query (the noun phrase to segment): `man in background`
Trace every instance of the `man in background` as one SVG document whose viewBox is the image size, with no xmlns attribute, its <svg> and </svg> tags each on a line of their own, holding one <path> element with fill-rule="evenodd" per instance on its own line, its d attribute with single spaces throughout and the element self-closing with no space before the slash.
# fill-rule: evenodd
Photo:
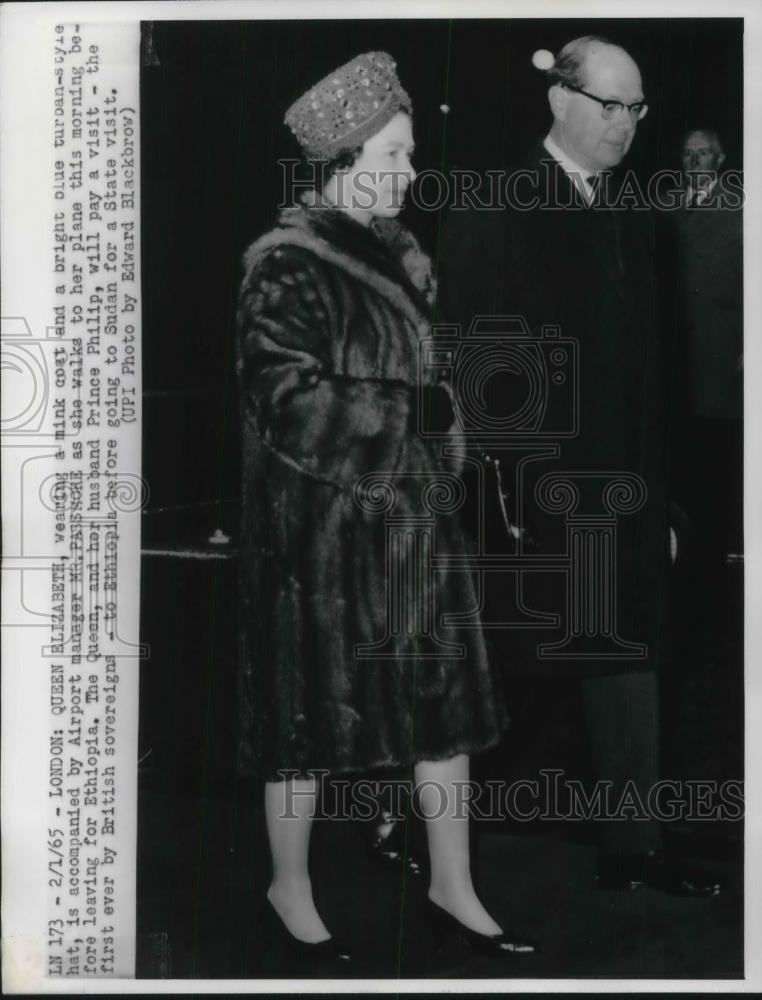
<svg viewBox="0 0 762 1000">
<path fill-rule="evenodd" d="M 675 570 L 674 588 L 676 631 L 681 637 L 663 694 L 682 726 L 686 747 L 708 742 L 716 748 L 710 759 L 697 764 L 695 754 L 676 747 L 681 773 L 721 782 L 741 775 L 744 759 L 735 734 L 743 728 L 742 580 L 742 483 L 743 413 L 742 382 L 743 321 L 742 200 L 738 174 L 722 173 L 726 155 L 717 131 L 703 126 L 686 131 L 681 140 L 682 188 L 679 210 L 661 213 L 665 267 L 674 277 L 671 317 L 675 346 L 672 461 L 673 496 L 686 513 L 690 528 Z M 686 689 L 707 693 L 699 701 L 699 712 L 688 715 L 680 710 Z"/>
<path fill-rule="evenodd" d="M 740 200 L 723 189 L 721 170 L 726 157 L 718 134 L 710 128 L 696 128 L 684 135 L 681 151 L 684 196 L 682 208 L 665 216 L 674 228 L 677 303 L 675 313 L 681 377 L 676 403 L 677 429 L 675 443 L 676 487 L 678 498 L 694 522 L 693 556 L 694 578 L 702 585 L 697 595 L 699 620 L 713 620 L 724 577 L 723 571 L 728 555 L 741 553 L 741 489 L 743 306 L 742 215 Z"/>
</svg>

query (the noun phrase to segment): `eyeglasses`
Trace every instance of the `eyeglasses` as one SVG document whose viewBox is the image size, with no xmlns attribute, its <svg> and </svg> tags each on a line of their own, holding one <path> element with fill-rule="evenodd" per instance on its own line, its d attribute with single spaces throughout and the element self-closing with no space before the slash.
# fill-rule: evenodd
<svg viewBox="0 0 762 1000">
<path fill-rule="evenodd" d="M 648 104 L 644 101 L 639 101 L 629 105 L 616 101 L 600 98 L 580 88 L 564 83 L 565 88 L 589 98 L 600 104 L 602 117 L 606 120 L 611 120 L 618 117 L 622 112 L 626 110 L 631 120 L 638 121 L 644 118 L 648 110 Z"/>
</svg>

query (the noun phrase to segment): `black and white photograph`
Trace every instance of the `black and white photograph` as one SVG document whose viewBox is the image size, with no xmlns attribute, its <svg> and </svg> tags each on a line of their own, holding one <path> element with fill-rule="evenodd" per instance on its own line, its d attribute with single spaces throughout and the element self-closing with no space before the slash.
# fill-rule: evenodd
<svg viewBox="0 0 762 1000">
<path fill-rule="evenodd" d="M 760 95 L 747 11 L 612 4 L 605 19 L 586 6 L 445 5 L 352 14 L 349 8 L 221 5 L 147 4 L 121 36 L 118 18 L 98 37 L 100 4 L 56 4 L 50 91 L 49 240 L 39 272 L 51 305 L 28 310 L 14 288 L 3 311 L 3 388 L 16 407 L 3 415 L 4 510 L 39 507 L 39 545 L 19 540 L 35 518 L 3 520 L 9 586 L 3 606 L 4 661 L 16 663 L 16 635 L 39 647 L 39 687 L 13 667 L 4 689 L 4 732 L 28 698 L 39 698 L 42 827 L 45 955 L 31 937 L 4 962 L 17 984 L 37 962 L 58 993 L 80 980 L 156 982 L 178 992 L 244 982 L 248 991 L 446 989 L 465 982 L 485 990 L 554 989 L 748 989 L 752 854 L 759 834 L 746 809 L 755 691 L 749 641 L 755 627 L 747 571 L 754 501 L 749 492 L 749 303 L 756 284 L 745 172 Z M 23 889 L 13 858 L 37 870 L 29 822 L 4 821 L 4 925 Z M 17 816 L 19 759 L 4 747 L 4 815 Z M 33 407 L 16 394 L 26 378 L 46 388 Z M 43 623 L 32 582 L 53 608 Z M 32 446 L 30 412 L 43 414 Z"/>
<path fill-rule="evenodd" d="M 143 471 L 153 490 L 144 518 L 142 628 L 153 654 L 141 666 L 139 942 L 170 976 L 529 977 L 737 977 L 743 974 L 742 387 L 742 20 L 496 20 L 142 24 Z"/>
</svg>

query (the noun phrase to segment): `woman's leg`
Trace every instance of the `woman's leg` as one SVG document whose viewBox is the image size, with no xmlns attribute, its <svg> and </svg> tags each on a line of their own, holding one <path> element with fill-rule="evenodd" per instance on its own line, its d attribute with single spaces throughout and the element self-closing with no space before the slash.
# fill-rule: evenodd
<svg viewBox="0 0 762 1000">
<path fill-rule="evenodd" d="M 501 928 L 487 913 L 475 892 L 471 876 L 469 850 L 469 828 L 468 809 L 463 804 L 465 798 L 463 782 L 467 782 L 469 777 L 469 757 L 463 753 L 446 761 L 420 762 L 415 769 L 415 779 L 422 813 L 426 819 L 431 875 L 429 897 L 473 931 L 488 935 L 501 934 Z"/>
<path fill-rule="evenodd" d="M 312 943 L 327 939 L 331 936 L 315 908 L 308 868 L 308 857 L 311 826 L 317 803 L 317 784 L 314 779 L 265 783 L 265 813 L 273 867 L 273 879 L 266 896 L 291 934 L 302 941 Z"/>
</svg>

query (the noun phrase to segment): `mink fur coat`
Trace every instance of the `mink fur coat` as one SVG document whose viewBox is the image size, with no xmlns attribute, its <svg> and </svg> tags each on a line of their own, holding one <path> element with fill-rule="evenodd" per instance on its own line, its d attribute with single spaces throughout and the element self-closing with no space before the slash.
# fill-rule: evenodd
<svg viewBox="0 0 762 1000">
<path fill-rule="evenodd" d="M 314 204 L 285 210 L 274 229 L 247 250 L 238 313 L 238 366 L 243 438 L 243 509 L 241 575 L 240 765 L 243 772 L 274 781 L 287 772 L 349 772 L 442 759 L 497 743 L 507 722 L 501 696 L 488 664 L 460 525 L 451 511 L 432 513 L 432 489 L 452 490 L 453 473 L 440 456 L 442 445 L 420 435 L 414 418 L 421 338 L 428 335 L 433 292 L 430 263 L 410 233 L 395 220 L 377 220 L 368 228 L 341 212 Z M 416 536 L 416 517 L 432 525 L 437 568 L 420 574 L 414 545 L 391 549 L 392 517 L 412 525 L 407 541 Z M 415 577 L 420 585 L 408 590 L 400 608 L 404 623 L 393 619 L 394 592 Z M 375 473 L 377 485 L 362 498 L 361 478 Z M 382 642 L 381 657 L 366 649 Z M 425 371 L 420 377 L 431 384 L 437 377 Z"/>
</svg>

